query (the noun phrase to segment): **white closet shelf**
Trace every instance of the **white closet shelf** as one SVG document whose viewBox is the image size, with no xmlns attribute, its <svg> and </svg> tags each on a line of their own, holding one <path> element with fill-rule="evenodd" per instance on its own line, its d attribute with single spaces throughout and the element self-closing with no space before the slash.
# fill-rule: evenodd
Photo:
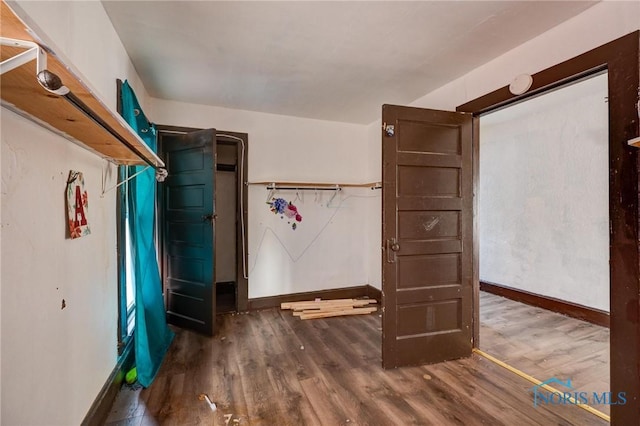
<svg viewBox="0 0 640 426">
<path fill-rule="evenodd" d="M 47 90 L 38 83 L 36 61 L 33 60 L 4 73 L 0 80 L 0 93 L 2 100 L 2 105 L 58 133 L 89 150 L 118 164 L 135 165 L 147 164 L 155 168 L 164 167 L 164 163 L 129 126 L 123 118 L 111 111 L 68 65 L 62 62 L 51 49 L 38 43 L 37 37 L 3 0 L 1 4 L 0 17 L 2 24 L 0 28 L 0 37 L 37 43 L 46 55 L 46 69 L 59 77 L 63 85 L 70 89 L 67 95 L 59 95 Z M 0 55 L 2 61 L 12 58 L 27 50 L 23 47 L 3 46 Z"/>
</svg>

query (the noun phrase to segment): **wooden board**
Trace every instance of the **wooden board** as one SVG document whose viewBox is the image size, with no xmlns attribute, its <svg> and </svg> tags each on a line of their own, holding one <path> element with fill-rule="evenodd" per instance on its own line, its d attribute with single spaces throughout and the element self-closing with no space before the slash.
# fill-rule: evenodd
<svg viewBox="0 0 640 426">
<path fill-rule="evenodd" d="M 360 315 L 370 314 L 378 310 L 377 306 L 368 306 L 377 303 L 375 299 L 334 299 L 332 300 L 322 300 L 291 302 L 286 302 L 281 304 L 281 310 L 293 310 L 293 316 L 303 319 L 309 319 L 326 318 L 339 316 Z"/>
<path fill-rule="evenodd" d="M 377 303 L 375 299 L 335 299 L 333 300 L 303 301 L 299 302 L 286 302 L 281 304 L 281 309 L 301 310 L 310 309 L 319 309 L 333 307 L 360 306 Z"/>
<path fill-rule="evenodd" d="M 49 92 L 40 86 L 36 78 L 36 62 L 32 61 L 2 75 L 0 91 L 3 105 L 41 124 L 46 124 L 70 139 L 77 141 L 90 150 L 119 164 L 143 165 L 147 163 L 117 139 L 110 133 L 79 110 L 63 97 Z M 127 127 L 123 119 L 109 110 L 88 87 L 84 85 L 72 70 L 58 59 L 53 52 L 45 48 L 47 52 L 47 69 L 60 77 L 64 85 L 93 111 L 119 135 L 157 166 L 164 166 L 162 160 L 150 150 L 144 142 Z M 6 3 L 2 0 L 0 19 L 2 23 L 0 30 L 0 36 L 27 41 L 36 41 L 25 25 L 14 13 Z M 2 60 L 12 57 L 24 49 L 3 46 L 0 55 Z"/>
<path fill-rule="evenodd" d="M 314 319 L 334 317 L 341 316 L 360 315 L 364 315 L 372 313 L 377 311 L 377 307 L 373 307 L 369 308 L 355 308 L 340 310 L 323 312 L 311 313 L 302 313 L 300 316 L 301 319 Z"/>
</svg>

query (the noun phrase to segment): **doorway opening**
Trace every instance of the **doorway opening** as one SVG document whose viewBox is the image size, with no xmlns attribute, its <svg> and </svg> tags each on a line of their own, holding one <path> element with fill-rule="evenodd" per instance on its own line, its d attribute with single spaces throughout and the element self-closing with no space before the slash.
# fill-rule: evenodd
<svg viewBox="0 0 640 426">
<path fill-rule="evenodd" d="M 638 150 L 629 146 L 628 141 L 638 135 L 637 109 L 639 76 L 638 70 L 639 32 L 636 31 L 561 63 L 534 74 L 533 83 L 528 93 L 518 96 L 512 95 L 506 86 L 456 107 L 457 112 L 470 112 L 476 117 L 582 78 L 606 70 L 608 74 L 608 125 L 609 170 L 610 302 L 610 388 L 613 395 L 623 392 L 629 400 L 636 400 L 640 394 L 640 381 L 638 351 L 628 348 L 637 348 L 640 337 L 640 324 L 637 320 L 637 306 L 640 271 L 638 261 Z M 637 406 L 633 404 L 611 404 L 611 420 L 617 424 L 632 423 L 637 420 Z M 479 345 L 479 283 L 478 264 L 474 269 L 475 316 L 474 321 L 474 347 Z M 476 132 L 474 147 L 477 157 L 479 145 Z M 477 234 L 474 238 L 474 251 L 479 251 Z M 478 171 L 476 162 L 474 166 L 476 177 Z"/>
<path fill-rule="evenodd" d="M 238 154 L 237 143 L 227 137 L 218 137 L 216 147 L 215 196 L 216 227 L 215 244 L 215 266 L 216 311 L 217 315 L 238 311 L 238 260 L 238 246 L 243 243 L 239 240 L 243 237 L 237 231 L 237 225 L 240 218 L 239 212 L 240 208 L 238 188 L 239 158 Z"/>
<path fill-rule="evenodd" d="M 480 334 L 479 349 L 540 380 L 555 378 L 571 381 L 574 391 L 596 392 L 600 395 L 609 391 L 609 304 L 610 282 L 609 249 L 609 146 L 608 75 L 605 71 L 540 94 L 535 97 L 480 116 L 479 123 L 478 236 L 479 240 L 480 316 Z M 601 405 L 598 409 L 609 415 L 609 405 Z"/>
</svg>

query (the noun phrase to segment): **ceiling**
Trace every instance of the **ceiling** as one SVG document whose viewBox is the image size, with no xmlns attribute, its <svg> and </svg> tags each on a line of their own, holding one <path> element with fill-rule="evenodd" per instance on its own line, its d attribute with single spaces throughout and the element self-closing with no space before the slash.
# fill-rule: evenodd
<svg viewBox="0 0 640 426">
<path fill-rule="evenodd" d="M 568 1 L 427 1 L 410 2 L 390 1 L 297 2 L 245 1 L 103 1 L 104 6 L 136 69 L 150 95 L 157 98 L 193 103 L 319 119 L 367 124 L 378 118 L 382 103 L 407 104 L 591 7 L 596 2 Z"/>
</svg>

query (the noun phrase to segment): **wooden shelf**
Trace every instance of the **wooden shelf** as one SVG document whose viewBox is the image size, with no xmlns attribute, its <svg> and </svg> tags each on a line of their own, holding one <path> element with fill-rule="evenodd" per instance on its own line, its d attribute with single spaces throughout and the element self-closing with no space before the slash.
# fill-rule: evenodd
<svg viewBox="0 0 640 426">
<path fill-rule="evenodd" d="M 36 76 L 36 63 L 33 61 L 7 72 L 0 77 L 0 93 L 3 105 L 36 122 L 44 125 L 103 157 L 120 164 L 135 165 L 153 164 L 157 167 L 163 167 L 164 163 L 127 124 L 123 118 L 109 110 L 101 100 L 82 82 L 80 78 L 47 47 L 41 45 L 47 53 L 47 69 L 60 77 L 64 85 L 118 135 L 143 156 L 141 157 L 128 147 L 109 131 L 71 103 L 63 96 L 59 96 L 44 89 L 38 82 Z M 0 19 L 2 23 L 0 30 L 0 36 L 20 40 L 37 42 L 28 28 L 15 14 L 6 3 L 2 0 Z M 0 59 L 5 60 L 24 50 L 17 47 L 2 46 Z"/>
</svg>

